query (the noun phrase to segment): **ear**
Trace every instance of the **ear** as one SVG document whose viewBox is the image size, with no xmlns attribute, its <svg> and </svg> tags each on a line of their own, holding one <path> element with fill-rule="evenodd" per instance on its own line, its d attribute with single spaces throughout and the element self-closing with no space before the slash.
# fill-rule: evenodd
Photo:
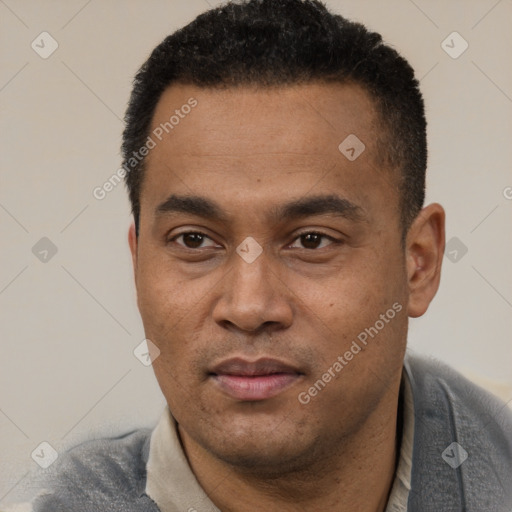
<svg viewBox="0 0 512 512">
<path fill-rule="evenodd" d="M 409 317 L 418 317 L 424 314 L 438 289 L 440 280 L 442 262 L 445 245 L 445 212 L 441 205 L 435 203 L 423 208 L 412 224 L 408 231 L 406 242 L 406 262 L 409 292 L 408 313 Z"/>
<path fill-rule="evenodd" d="M 137 248 L 138 242 L 134 223 L 132 223 L 129 229 L 128 234 L 128 241 L 131 253 L 134 273 L 136 278 L 137 260 Z"/>
</svg>

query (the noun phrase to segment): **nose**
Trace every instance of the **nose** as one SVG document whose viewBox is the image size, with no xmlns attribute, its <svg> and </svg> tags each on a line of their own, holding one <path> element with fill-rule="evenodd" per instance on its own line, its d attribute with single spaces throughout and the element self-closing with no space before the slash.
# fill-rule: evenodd
<svg viewBox="0 0 512 512">
<path fill-rule="evenodd" d="M 293 319 L 293 296 L 284 281 L 284 276 L 279 274 L 279 266 L 273 263 L 264 251 L 255 261 L 250 262 L 246 261 L 237 254 L 233 254 L 233 260 L 231 269 L 226 275 L 221 286 L 220 295 L 214 307 L 213 318 L 218 324 L 227 329 L 254 333 L 263 330 L 271 332 L 289 327 Z"/>
</svg>

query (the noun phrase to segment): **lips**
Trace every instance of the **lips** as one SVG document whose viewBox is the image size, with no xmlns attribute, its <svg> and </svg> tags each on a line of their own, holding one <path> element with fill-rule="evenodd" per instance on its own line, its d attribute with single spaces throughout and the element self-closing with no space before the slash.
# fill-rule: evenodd
<svg viewBox="0 0 512 512">
<path fill-rule="evenodd" d="M 243 401 L 256 401 L 269 399 L 280 394 L 300 379 L 303 374 L 296 367 L 275 359 L 264 358 L 253 361 L 248 361 L 241 358 L 233 358 L 220 363 L 212 369 L 209 375 L 213 381 L 221 390 L 232 398 Z"/>
</svg>

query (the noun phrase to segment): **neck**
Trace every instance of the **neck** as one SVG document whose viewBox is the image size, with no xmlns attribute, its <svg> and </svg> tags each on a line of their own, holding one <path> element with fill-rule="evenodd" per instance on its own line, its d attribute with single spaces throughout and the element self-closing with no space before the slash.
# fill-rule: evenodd
<svg viewBox="0 0 512 512">
<path fill-rule="evenodd" d="M 331 508 L 339 511 L 384 512 L 396 471 L 397 451 L 397 426 L 398 388 L 396 393 L 384 399 L 358 431 L 348 437 L 334 449 L 329 445 L 323 454 L 319 455 L 313 465 L 310 460 L 305 466 L 283 474 L 276 473 L 270 474 L 234 467 L 216 458 L 197 444 L 179 426 L 179 431 L 188 460 L 199 483 L 216 506 L 224 512 L 254 512 L 262 510 L 286 512 L 298 510 L 313 511 Z"/>
</svg>

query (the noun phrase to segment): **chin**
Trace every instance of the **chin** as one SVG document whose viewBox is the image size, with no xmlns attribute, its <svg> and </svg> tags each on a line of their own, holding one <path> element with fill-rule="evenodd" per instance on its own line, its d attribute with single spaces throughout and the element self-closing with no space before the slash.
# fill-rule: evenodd
<svg viewBox="0 0 512 512">
<path fill-rule="evenodd" d="M 265 476 L 278 475 L 294 471 L 302 470 L 314 460 L 316 452 L 315 435 L 308 436 L 306 432 L 301 432 L 297 424 L 284 424 L 282 417 L 280 421 L 259 425 L 254 422 L 250 425 L 245 422 L 231 422 L 230 428 L 226 428 L 226 424 L 222 424 L 216 432 L 211 430 L 201 444 L 217 458 L 241 471 L 245 471 L 255 474 L 260 473 Z"/>
<path fill-rule="evenodd" d="M 252 447 L 250 449 L 246 446 L 238 446 L 222 447 L 222 449 L 213 453 L 218 459 L 242 472 L 269 478 L 280 476 L 294 472 L 303 472 L 311 463 L 312 457 L 307 455 L 308 450 L 301 450 L 298 445 L 288 446 L 278 445 L 276 446 L 272 445 Z"/>
</svg>

